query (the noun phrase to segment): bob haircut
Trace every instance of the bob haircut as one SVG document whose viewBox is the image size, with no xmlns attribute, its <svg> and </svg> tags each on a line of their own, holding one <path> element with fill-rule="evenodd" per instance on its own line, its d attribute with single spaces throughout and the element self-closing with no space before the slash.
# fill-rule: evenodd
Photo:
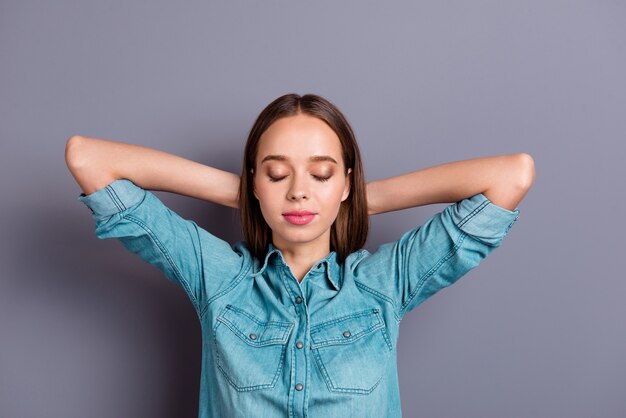
<svg viewBox="0 0 626 418">
<path fill-rule="evenodd" d="M 256 162 L 259 142 L 262 135 L 271 125 L 280 118 L 304 114 L 318 118 L 328 124 L 338 136 L 341 143 L 345 171 L 344 175 L 348 175 L 348 169 L 352 168 L 350 191 L 349 195 L 341 204 L 337 217 L 331 227 L 330 250 L 336 252 L 338 262 L 342 263 L 349 254 L 362 248 L 367 238 L 369 226 L 369 221 L 367 209 L 366 189 L 360 153 L 353 131 L 345 117 L 336 106 L 323 97 L 313 94 L 298 95 L 293 92 L 277 98 L 260 113 L 250 131 L 245 147 L 242 172 L 238 197 L 242 230 L 246 242 L 252 255 L 262 260 L 265 256 L 272 238 L 271 229 L 263 217 L 259 203 L 253 193 L 253 169 L 256 173 Z"/>
</svg>

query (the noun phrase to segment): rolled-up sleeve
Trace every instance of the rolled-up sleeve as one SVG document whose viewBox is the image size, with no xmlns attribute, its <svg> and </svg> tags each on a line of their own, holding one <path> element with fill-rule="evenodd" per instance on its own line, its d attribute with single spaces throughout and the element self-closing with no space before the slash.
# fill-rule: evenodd
<svg viewBox="0 0 626 418">
<path fill-rule="evenodd" d="M 193 221 L 184 219 L 166 206 L 152 193 L 138 186 L 128 179 L 119 179 L 88 195 L 81 193 L 78 199 L 90 209 L 95 223 L 95 232 L 98 239 L 116 238 L 130 251 L 138 255 L 145 261 L 161 270 L 168 279 L 182 286 L 197 310 L 198 314 L 202 316 L 209 298 L 236 278 L 245 266 L 244 254 L 234 251 L 228 243 L 216 237 L 200 227 Z"/>
<path fill-rule="evenodd" d="M 484 194 L 480 193 L 450 205 L 430 218 L 422 225 L 414 228 L 403 234 L 399 240 L 381 245 L 374 253 L 364 256 L 355 268 L 355 279 L 364 289 L 376 292 L 395 306 L 396 317 L 399 319 L 438 291 L 454 283 L 461 277 L 476 266 L 496 248 L 500 246 L 504 238 L 519 216 L 519 208 L 512 211 L 494 204 Z"/>
</svg>

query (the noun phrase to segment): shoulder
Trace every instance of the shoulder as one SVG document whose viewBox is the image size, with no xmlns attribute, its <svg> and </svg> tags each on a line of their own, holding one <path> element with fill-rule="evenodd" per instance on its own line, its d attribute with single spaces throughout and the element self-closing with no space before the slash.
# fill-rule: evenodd
<svg viewBox="0 0 626 418">
<path fill-rule="evenodd" d="M 344 265 L 346 269 L 352 270 L 365 259 L 372 255 L 367 249 L 363 248 L 355 251 L 349 254 L 344 261 Z"/>
</svg>

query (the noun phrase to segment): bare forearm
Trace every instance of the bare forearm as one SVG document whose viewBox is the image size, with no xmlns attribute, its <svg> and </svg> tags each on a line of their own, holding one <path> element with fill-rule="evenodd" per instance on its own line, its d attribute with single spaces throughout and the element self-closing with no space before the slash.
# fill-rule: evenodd
<svg viewBox="0 0 626 418">
<path fill-rule="evenodd" d="M 453 203 L 481 192 L 494 203 L 511 210 L 517 206 L 534 180 L 534 166 L 529 154 L 515 154 L 476 158 L 441 164 L 393 177 L 368 183 L 367 188 L 369 214 L 383 213 L 418 206 L 439 203 Z"/>
<path fill-rule="evenodd" d="M 122 142 L 93 138 L 74 136 L 67 141 L 65 157 L 68 167 L 85 194 L 89 194 L 105 186 L 114 180 L 125 178 L 146 189 L 171 192 L 212 202 L 231 207 L 238 207 L 237 196 L 240 181 L 238 175 L 155 149 Z"/>
</svg>

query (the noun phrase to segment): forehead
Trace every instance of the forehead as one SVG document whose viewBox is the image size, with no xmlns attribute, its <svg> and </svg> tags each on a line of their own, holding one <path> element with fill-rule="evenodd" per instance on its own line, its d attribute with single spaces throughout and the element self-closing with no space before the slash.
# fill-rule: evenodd
<svg viewBox="0 0 626 418">
<path fill-rule="evenodd" d="M 310 115 L 301 114 L 282 118 L 274 122 L 262 135 L 259 142 L 256 163 L 261 162 L 267 155 L 281 155 L 286 157 L 286 163 L 305 163 L 313 156 L 331 156 L 342 166 L 342 153 L 341 144 L 338 136 L 324 121 Z"/>
</svg>

